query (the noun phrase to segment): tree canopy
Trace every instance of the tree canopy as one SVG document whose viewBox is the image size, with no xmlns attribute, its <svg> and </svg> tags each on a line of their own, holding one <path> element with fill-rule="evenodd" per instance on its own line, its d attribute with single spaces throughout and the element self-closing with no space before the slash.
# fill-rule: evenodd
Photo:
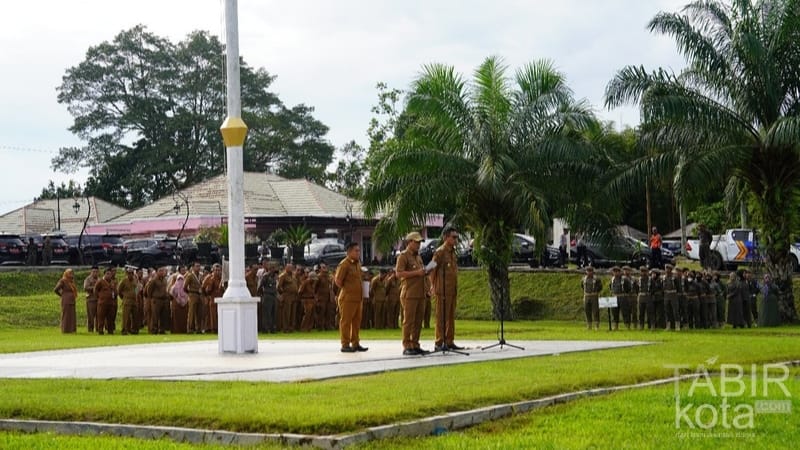
<svg viewBox="0 0 800 450">
<path fill-rule="evenodd" d="M 797 44 L 800 40 L 800 0 L 733 0 L 729 2 L 703 0 L 687 4 L 680 13 L 659 13 L 648 23 L 651 31 L 672 37 L 689 63 L 679 75 L 664 69 L 650 71 L 638 66 L 625 67 L 618 72 L 606 89 L 606 106 L 614 107 L 627 103 L 638 103 L 642 109 L 642 144 L 658 149 L 658 154 L 635 165 L 619 183 L 674 171 L 673 185 L 677 198 L 684 199 L 709 190 L 709 180 L 724 179 L 729 194 L 750 197 L 755 220 L 762 232 L 761 244 L 766 250 L 766 268 L 782 289 L 781 309 L 784 320 L 794 320 L 796 316 L 793 300 L 789 251 L 798 218 L 796 211 L 800 190 L 800 53 Z"/>
<path fill-rule="evenodd" d="M 439 64 L 427 65 L 411 87 L 406 106 L 396 122 L 402 123 L 402 134 L 395 131 L 392 146 L 380 148 L 370 169 L 370 179 L 364 194 L 366 214 L 384 213 L 375 232 L 379 240 L 391 242 L 407 231 L 423 225 L 430 214 L 444 214 L 446 220 L 475 236 L 474 250 L 479 262 L 488 269 L 495 317 L 500 317 L 500 308 L 510 312 L 508 268 L 511 258 L 513 232 L 530 228 L 541 238 L 548 223 L 548 193 L 565 185 L 570 176 L 592 168 L 584 163 L 591 150 L 580 132 L 595 121 L 584 102 L 576 102 L 562 75 L 548 61 L 535 61 L 518 70 L 512 79 L 499 57 L 486 59 L 475 71 L 473 81 L 467 82 L 450 66 Z"/>
<path fill-rule="evenodd" d="M 85 189 L 94 195 L 129 208 L 136 207 L 190 185 L 222 173 L 225 168 L 225 150 L 218 130 L 225 117 L 224 47 L 217 37 L 203 31 L 195 31 L 177 44 L 149 32 L 142 25 L 120 32 L 111 42 L 105 42 L 89 48 L 83 61 L 67 70 L 58 89 L 58 102 L 66 105 L 74 120 L 70 130 L 86 142 L 83 147 L 62 148 L 52 162 L 54 169 L 67 172 L 83 166 L 91 170 Z M 242 116 L 249 129 L 244 155 L 245 171 L 270 171 L 289 178 L 303 177 L 321 183 L 325 180 L 325 169 L 332 160 L 334 148 L 325 138 L 329 128 L 312 116 L 313 108 L 302 104 L 287 108 L 269 88 L 275 77 L 262 68 L 252 68 L 241 60 Z"/>
</svg>

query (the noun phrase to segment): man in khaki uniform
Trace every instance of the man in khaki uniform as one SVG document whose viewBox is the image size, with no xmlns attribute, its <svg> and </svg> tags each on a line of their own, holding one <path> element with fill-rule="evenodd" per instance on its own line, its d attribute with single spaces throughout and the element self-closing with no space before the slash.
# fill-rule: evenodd
<svg viewBox="0 0 800 450">
<path fill-rule="evenodd" d="M 118 283 L 117 288 L 117 292 L 123 303 L 122 326 L 121 334 L 125 335 L 129 334 L 138 334 L 138 329 L 135 324 L 137 295 L 137 286 L 138 282 L 135 277 L 133 268 L 127 266 L 126 271 L 125 278 Z"/>
<path fill-rule="evenodd" d="M 372 300 L 374 313 L 374 327 L 377 329 L 382 329 L 386 328 L 386 290 L 385 279 L 387 274 L 387 270 L 382 268 L 379 273 L 370 281 L 370 296 Z"/>
<path fill-rule="evenodd" d="M 111 267 L 106 269 L 104 276 L 95 285 L 94 290 L 97 296 L 97 306 L 96 327 L 98 334 L 103 334 L 104 327 L 108 334 L 113 334 L 115 329 L 116 307 L 117 294 L 116 287 L 116 269 Z"/>
<path fill-rule="evenodd" d="M 257 297 L 258 278 L 257 276 L 258 268 L 258 264 L 251 264 L 248 268 L 245 273 L 245 278 L 246 286 L 252 298 L 253 297 Z"/>
<path fill-rule="evenodd" d="M 400 298 L 403 311 L 403 321 L 402 325 L 403 335 L 403 355 L 409 356 L 429 354 L 428 351 L 421 349 L 419 342 L 424 311 L 425 291 L 425 280 L 426 272 L 421 258 L 418 253 L 422 239 L 421 235 L 417 232 L 411 232 L 406 237 L 406 249 L 399 255 L 396 265 L 397 276 L 401 281 L 401 291 Z"/>
<path fill-rule="evenodd" d="M 457 300 L 458 267 L 455 246 L 458 240 L 458 232 L 454 227 L 446 226 L 442 233 L 442 245 L 437 248 L 431 260 L 437 264 L 431 272 L 430 279 L 436 299 L 435 350 L 460 350 L 464 348 L 454 344 L 454 322 Z"/>
<path fill-rule="evenodd" d="M 359 334 L 360 330 L 362 310 L 362 274 L 360 260 L 360 247 L 358 243 L 352 242 L 347 245 L 347 256 L 339 263 L 334 279 L 335 283 L 340 289 L 338 297 L 338 302 L 340 321 L 340 328 L 341 352 L 347 353 L 358 352 L 365 352 L 369 348 L 361 346 Z"/>
<path fill-rule="evenodd" d="M 332 286 L 327 265 L 322 262 L 319 267 L 318 278 L 314 285 L 315 307 L 315 311 L 316 317 L 315 322 L 317 330 L 333 329 L 329 326 L 332 323 L 331 316 L 335 316 L 335 304 L 333 300 Z"/>
<path fill-rule="evenodd" d="M 96 319 L 97 305 L 97 298 L 94 289 L 96 284 L 99 279 L 99 268 L 96 266 L 92 266 L 90 274 L 84 281 L 84 289 L 87 295 L 86 302 L 87 320 L 88 330 L 90 333 L 94 332 Z"/>
<path fill-rule="evenodd" d="M 158 268 L 154 278 L 149 282 L 146 288 L 146 294 L 152 301 L 152 307 L 150 319 L 151 321 L 150 332 L 156 334 L 165 334 L 167 329 L 171 329 L 170 310 L 170 298 L 167 292 L 167 267 Z"/>
<path fill-rule="evenodd" d="M 278 279 L 277 289 L 279 296 L 279 302 L 278 309 L 283 333 L 287 333 L 293 331 L 296 316 L 295 307 L 298 297 L 299 284 L 295 276 L 294 266 L 291 264 L 287 264 Z"/>
<path fill-rule="evenodd" d="M 189 300 L 188 304 L 187 325 L 187 329 L 188 333 L 201 333 L 203 329 L 203 308 L 201 291 L 202 287 L 200 279 L 200 263 L 195 262 L 185 278 L 184 286 L 184 290 L 188 295 Z"/>
<path fill-rule="evenodd" d="M 218 327 L 217 306 L 215 302 L 215 298 L 220 298 L 224 293 L 222 278 L 222 267 L 219 263 L 215 263 L 212 267 L 211 273 L 207 274 L 203 280 L 202 284 L 201 291 L 205 296 L 205 303 L 204 307 L 205 317 L 205 331 L 212 333 L 216 333 Z"/>
<path fill-rule="evenodd" d="M 393 268 L 390 268 L 387 276 L 384 282 L 386 286 L 387 297 L 386 316 L 386 323 L 388 328 L 393 329 L 398 329 L 398 319 L 400 315 L 400 289 L 396 274 Z"/>
</svg>

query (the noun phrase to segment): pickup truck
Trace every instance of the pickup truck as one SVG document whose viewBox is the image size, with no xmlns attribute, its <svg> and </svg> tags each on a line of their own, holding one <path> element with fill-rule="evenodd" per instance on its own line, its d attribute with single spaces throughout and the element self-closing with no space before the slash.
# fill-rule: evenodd
<svg viewBox="0 0 800 450">
<path fill-rule="evenodd" d="M 760 262 L 760 255 L 757 245 L 757 234 L 751 229 L 729 229 L 723 234 L 713 236 L 710 246 L 709 263 L 710 269 L 719 270 L 725 267 L 732 267 Z M 700 240 L 688 240 L 686 245 L 687 255 L 690 259 L 699 260 L 699 254 Z M 793 244 L 790 248 L 790 258 L 794 271 L 798 271 L 800 258 L 800 244 Z"/>
</svg>

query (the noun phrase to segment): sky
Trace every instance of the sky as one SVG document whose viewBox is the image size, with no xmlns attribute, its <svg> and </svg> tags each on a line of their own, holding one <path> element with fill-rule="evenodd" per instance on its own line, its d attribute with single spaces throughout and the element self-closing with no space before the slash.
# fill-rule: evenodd
<svg viewBox="0 0 800 450">
<path fill-rule="evenodd" d="M 287 106 L 303 103 L 315 108 L 315 116 L 330 128 L 327 138 L 337 148 L 352 140 L 366 146 L 371 107 L 377 103 L 376 83 L 385 81 L 391 88 L 406 89 L 427 63 L 442 63 L 454 66 L 466 79 L 487 56 L 501 56 L 511 71 L 537 59 L 549 59 L 564 73 L 577 98 L 589 100 L 599 117 L 624 125 L 637 126 L 640 114 L 635 106 L 609 110 L 603 107 L 603 90 L 617 71 L 627 65 L 679 70 L 685 65 L 669 37 L 652 34 L 645 28 L 648 21 L 660 11 L 679 11 L 687 0 L 426 0 L 239 0 L 240 54 L 250 66 L 264 68 L 277 77 L 271 88 Z M 0 178 L 0 214 L 22 207 L 38 195 L 49 180 L 85 182 L 87 170 L 70 173 L 55 172 L 49 163 L 61 147 L 80 146 L 83 142 L 67 130 L 73 121 L 65 106 L 57 102 L 56 91 L 66 70 L 82 62 L 88 48 L 110 40 L 121 31 L 142 23 L 151 32 L 177 43 L 198 28 L 224 37 L 223 4 L 220 0 L 29 0 L 3 3 L 0 25 L 0 157 L 3 169 Z"/>
</svg>

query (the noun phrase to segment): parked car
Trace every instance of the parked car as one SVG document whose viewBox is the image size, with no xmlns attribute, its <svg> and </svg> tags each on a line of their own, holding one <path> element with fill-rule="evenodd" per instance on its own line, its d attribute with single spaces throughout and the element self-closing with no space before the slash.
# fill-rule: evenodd
<svg viewBox="0 0 800 450">
<path fill-rule="evenodd" d="M 69 264 L 78 264 L 80 261 L 80 255 L 78 249 L 78 242 L 80 239 L 83 250 L 85 264 L 111 264 L 117 266 L 121 266 L 125 264 L 126 260 L 125 250 L 121 235 L 111 234 L 100 235 L 98 234 L 84 234 L 81 239 L 81 235 L 70 235 L 63 237 L 69 246 Z"/>
<path fill-rule="evenodd" d="M 419 254 L 424 264 L 428 264 L 431 260 L 435 251 L 440 245 L 440 239 L 429 239 L 424 240 L 420 242 Z"/>
<path fill-rule="evenodd" d="M 729 229 L 720 235 L 714 235 L 711 242 L 708 263 L 709 267 L 714 270 L 721 270 L 727 267 L 735 268 L 742 265 L 762 264 L 763 255 L 758 246 L 758 234 L 755 230 L 738 228 L 740 229 Z M 789 256 L 793 271 L 800 271 L 800 242 L 790 245 Z M 686 245 L 687 255 L 690 259 L 699 260 L 699 252 L 700 242 L 696 239 L 689 239 Z"/>
<path fill-rule="evenodd" d="M 198 260 L 198 245 L 194 241 L 194 237 L 183 237 L 177 242 L 178 250 L 179 258 L 182 264 L 189 264 L 194 262 Z"/>
<path fill-rule="evenodd" d="M 345 246 L 337 242 L 312 242 L 306 246 L 304 256 L 305 264 L 311 266 L 322 263 L 324 263 L 330 267 L 336 267 L 346 256 L 346 251 Z"/>
<path fill-rule="evenodd" d="M 22 243 L 27 243 L 30 238 L 33 238 L 34 242 L 37 246 L 37 264 L 42 265 L 44 260 L 43 255 L 44 241 L 48 236 L 50 239 L 50 244 L 52 251 L 50 264 L 55 264 L 64 265 L 69 264 L 69 246 L 60 234 L 25 234 L 21 236 Z"/>
<path fill-rule="evenodd" d="M 0 265 L 24 265 L 26 261 L 26 247 L 19 235 L 0 233 Z"/>
<path fill-rule="evenodd" d="M 175 265 L 179 263 L 177 248 L 179 244 L 175 238 L 143 238 L 128 240 L 124 242 L 127 258 L 127 264 L 142 267 L 153 268 L 168 265 Z"/>
<path fill-rule="evenodd" d="M 630 236 L 614 236 L 609 242 L 604 245 L 600 241 L 593 238 L 587 238 L 583 241 L 586 246 L 587 257 L 590 265 L 597 267 L 609 267 L 615 265 L 629 265 L 634 268 L 650 265 L 651 251 L 647 244 Z M 662 260 L 665 264 L 670 263 L 674 264 L 674 254 L 671 250 L 662 247 Z M 577 264 L 577 251 L 575 245 L 570 248 L 570 259 Z"/>
</svg>

